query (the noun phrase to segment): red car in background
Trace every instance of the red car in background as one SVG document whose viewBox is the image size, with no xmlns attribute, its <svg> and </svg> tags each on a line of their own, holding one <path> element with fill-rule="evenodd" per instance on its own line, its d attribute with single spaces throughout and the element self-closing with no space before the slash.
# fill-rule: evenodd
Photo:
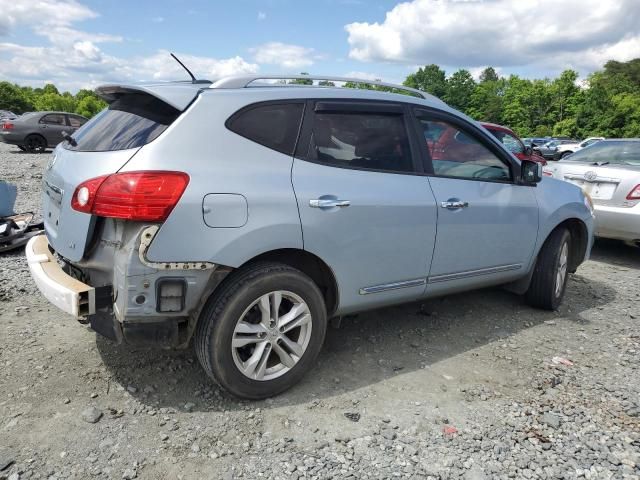
<svg viewBox="0 0 640 480">
<path fill-rule="evenodd" d="M 532 148 L 525 146 L 518 136 L 509 128 L 504 126 L 486 122 L 480 122 L 483 127 L 488 130 L 510 150 L 518 159 L 534 161 L 546 165 L 547 161 L 541 156 L 533 152 Z"/>
</svg>

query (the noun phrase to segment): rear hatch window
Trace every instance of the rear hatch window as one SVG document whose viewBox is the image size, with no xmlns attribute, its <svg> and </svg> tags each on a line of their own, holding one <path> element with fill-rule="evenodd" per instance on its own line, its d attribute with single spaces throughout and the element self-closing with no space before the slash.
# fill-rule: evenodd
<svg viewBox="0 0 640 480">
<path fill-rule="evenodd" d="M 89 121 L 72 136 L 76 142 L 75 146 L 68 142 L 64 142 L 64 148 L 69 150 L 87 152 L 98 152 L 122 150 L 142 147 L 157 138 L 181 113 L 178 109 L 153 96 L 143 93 L 131 93 L 127 92 L 111 101 L 108 108 L 104 110 Z"/>
</svg>

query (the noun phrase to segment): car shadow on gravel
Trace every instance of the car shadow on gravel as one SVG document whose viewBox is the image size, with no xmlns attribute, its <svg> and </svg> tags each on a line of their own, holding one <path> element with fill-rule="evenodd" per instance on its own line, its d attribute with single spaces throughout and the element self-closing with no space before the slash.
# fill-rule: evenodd
<svg viewBox="0 0 640 480">
<path fill-rule="evenodd" d="M 623 242 L 615 240 L 597 238 L 591 253 L 591 260 L 605 263 L 626 268 L 631 268 L 640 270 L 640 247 L 633 247 L 628 245 Z"/>
<path fill-rule="evenodd" d="M 47 150 L 43 152 L 34 152 L 24 151 L 17 149 L 16 150 L 12 150 L 5 153 L 7 153 L 17 155 L 40 155 L 51 154 L 53 150 Z"/>
<path fill-rule="evenodd" d="M 367 312 L 343 321 L 339 329 L 329 328 L 323 350 L 314 369 L 308 373 L 300 384 L 274 399 L 258 402 L 239 401 L 225 393 L 208 378 L 200 366 L 192 349 L 181 351 L 148 350 L 116 345 L 97 335 L 98 350 L 114 381 L 130 391 L 140 402 L 153 408 L 168 407 L 182 410 L 187 403 L 195 411 L 217 411 L 242 409 L 249 405 L 271 408 L 299 404 L 330 397 L 372 385 L 398 375 L 417 370 L 548 321 L 563 318 L 579 324 L 586 322 L 580 314 L 590 309 L 604 306 L 615 299 L 615 291 L 605 284 L 588 280 L 578 274 L 571 276 L 565 301 L 560 312 L 541 311 L 526 306 L 520 297 L 499 289 L 488 289 L 444 297 L 426 302 L 409 304 Z"/>
</svg>

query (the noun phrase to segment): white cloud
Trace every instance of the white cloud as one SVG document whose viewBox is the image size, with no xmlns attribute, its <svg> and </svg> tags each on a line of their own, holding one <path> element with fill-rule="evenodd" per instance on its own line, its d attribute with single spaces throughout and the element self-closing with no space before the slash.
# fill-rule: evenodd
<svg viewBox="0 0 640 480">
<path fill-rule="evenodd" d="M 351 58 L 361 61 L 380 61 L 418 64 L 463 65 L 470 67 L 490 65 L 507 67 L 540 63 L 555 68 L 570 66 L 585 69 L 599 68 L 608 59 L 626 60 L 640 55 L 640 2 L 636 0 L 618 0 L 614 1 L 592 0 L 414 0 L 397 5 L 387 13 L 382 23 L 357 22 L 346 25 Z"/>
<path fill-rule="evenodd" d="M 34 20 L 43 25 L 56 26 L 66 26 L 76 22 L 96 18 L 97 14 L 87 7 L 74 0 L 15 0 L 13 1 L 5 1 L 2 5 L 2 14 L 0 17 L 0 35 L 6 35 L 13 28 L 22 24 L 33 24 Z"/>
<path fill-rule="evenodd" d="M 250 52 L 254 54 L 255 60 L 259 63 L 277 65 L 287 70 L 304 68 L 313 65 L 314 61 L 321 57 L 316 54 L 314 49 L 290 44 L 286 44 L 278 42 L 270 42 L 251 49 Z"/>
<path fill-rule="evenodd" d="M 258 11 L 257 19 L 260 21 L 266 20 L 267 16 L 266 12 L 260 11 L 259 13 Z"/>
<path fill-rule="evenodd" d="M 138 78 L 158 80 L 167 80 L 184 79 L 187 74 L 170 56 L 168 51 L 161 50 L 152 56 L 132 61 L 124 61 L 120 70 L 127 78 Z M 258 65 L 249 63 L 239 56 L 226 59 L 218 59 L 188 55 L 178 54 L 178 58 L 198 77 L 213 80 L 225 76 L 249 73 L 257 73 Z"/>
<path fill-rule="evenodd" d="M 164 17 L 160 16 L 155 16 L 157 17 L 154 17 L 150 20 L 154 23 L 163 23 L 165 21 Z"/>
<path fill-rule="evenodd" d="M 53 82 L 65 89 L 92 88 L 102 83 L 179 80 L 188 79 L 187 73 L 170 57 L 169 52 L 161 50 L 150 56 L 145 57 L 121 58 L 105 54 L 95 45 L 90 42 L 77 42 L 71 49 L 61 50 L 55 47 L 29 47 L 8 43 L 0 43 L 0 77 L 27 84 L 40 85 L 46 80 Z M 225 59 L 218 59 L 194 56 L 177 53 L 178 56 L 197 77 L 214 80 L 223 76 L 258 72 L 258 65 L 246 61 L 238 56 Z"/>
<path fill-rule="evenodd" d="M 6 79 L 20 83 L 41 86 L 43 82 L 52 82 L 64 89 L 92 88 L 102 83 L 115 82 L 135 82 L 147 80 L 167 80 L 188 79 L 187 74 L 169 55 L 168 51 L 160 50 L 149 56 L 144 57 L 122 58 L 107 54 L 100 48 L 98 44 L 122 41 L 122 37 L 98 33 L 90 33 L 73 28 L 75 23 L 95 18 L 99 15 L 74 0 L 21 0 L 3 5 L 0 20 L 0 79 Z M 223 59 L 178 54 L 179 58 L 200 78 L 214 79 L 227 75 L 247 73 L 256 73 L 258 65 L 246 61 L 239 56 Z M 5 41 L 1 38 L 9 35 L 14 28 L 29 27 L 37 35 L 46 39 L 49 43 L 42 46 L 27 46 Z"/>
</svg>

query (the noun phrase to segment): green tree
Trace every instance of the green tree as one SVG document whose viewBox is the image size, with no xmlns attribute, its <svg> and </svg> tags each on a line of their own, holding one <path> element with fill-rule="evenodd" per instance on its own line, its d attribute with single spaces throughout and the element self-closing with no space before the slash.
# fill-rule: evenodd
<svg viewBox="0 0 640 480">
<path fill-rule="evenodd" d="M 105 102 L 94 95 L 88 95 L 79 100 L 74 112 L 85 117 L 90 118 L 97 114 L 107 106 L 106 102 Z"/>
<path fill-rule="evenodd" d="M 495 80 L 485 80 L 480 82 L 475 89 L 472 95 L 468 112 L 471 116 L 479 120 L 497 123 L 502 123 L 503 109 L 503 98 L 506 82 L 502 77 Z"/>
<path fill-rule="evenodd" d="M 4 81 L 0 83 L 0 110 L 8 110 L 18 114 L 33 110 L 35 106 L 31 103 L 30 99 L 20 87 L 14 84 Z"/>
<path fill-rule="evenodd" d="M 418 71 L 408 76 L 404 82 L 405 86 L 421 90 L 431 94 L 439 98 L 444 98 L 447 92 L 446 75 L 444 71 L 437 65 L 432 64 L 419 69 Z"/>
<path fill-rule="evenodd" d="M 481 73 L 479 77 L 480 83 L 493 82 L 497 82 L 500 78 L 496 71 L 493 67 L 486 67 Z"/>
<path fill-rule="evenodd" d="M 452 76 L 446 79 L 446 92 L 443 98 L 444 101 L 453 107 L 464 112 L 467 112 L 471 104 L 471 99 L 476 87 L 476 83 L 469 71 L 464 69 L 460 69 L 452 74 Z"/>
</svg>

